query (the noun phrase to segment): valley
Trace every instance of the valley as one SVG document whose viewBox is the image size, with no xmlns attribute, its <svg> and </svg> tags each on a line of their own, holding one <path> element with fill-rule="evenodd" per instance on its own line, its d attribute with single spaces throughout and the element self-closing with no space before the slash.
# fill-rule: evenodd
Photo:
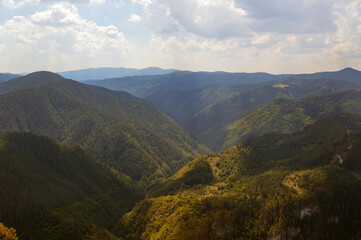
<svg viewBox="0 0 361 240">
<path fill-rule="evenodd" d="M 19 239 L 281 239 L 360 239 L 361 208 L 359 204 L 361 198 L 361 72 L 348 68 L 340 71 L 309 74 L 281 74 L 171 71 L 159 73 L 160 69 L 149 69 L 142 75 L 106 79 L 108 75 L 98 76 L 107 69 L 75 71 L 80 81 L 65 78 L 56 73 L 44 71 L 31 73 L 24 76 L 14 75 L 0 83 L 0 200 L 0 222 L 10 228 L 15 228 Z M 97 80 L 80 78 L 89 74 L 98 74 Z"/>
</svg>

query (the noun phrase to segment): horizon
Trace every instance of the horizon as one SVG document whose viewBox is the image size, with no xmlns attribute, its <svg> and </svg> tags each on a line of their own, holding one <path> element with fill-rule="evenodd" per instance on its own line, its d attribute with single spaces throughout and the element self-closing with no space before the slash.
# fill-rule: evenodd
<svg viewBox="0 0 361 240">
<path fill-rule="evenodd" d="M 332 71 L 349 67 L 361 70 L 361 41 L 359 41 L 361 32 L 361 4 L 356 0 L 349 0 L 341 2 L 320 0 L 316 1 L 307 0 L 282 2 L 276 1 L 205 0 L 189 1 L 139 0 L 86 0 L 82 1 L 70 0 L 65 1 L 53 0 L 0 0 L 0 53 L 3 57 L 0 61 L 0 72 L 22 73 L 45 69 L 55 72 L 59 72 L 98 67 L 122 67 L 140 69 L 155 66 L 165 69 L 176 69 L 192 71 L 261 72 L 276 74 L 284 73 L 291 74 Z"/>
<path fill-rule="evenodd" d="M 356 71 L 360 71 L 359 69 L 351 67 L 345 67 L 340 69 L 310 72 L 303 72 L 289 73 L 285 72 L 276 73 L 259 71 L 253 72 L 234 72 L 221 70 L 209 71 L 201 71 L 203 70 L 195 71 L 190 70 L 174 69 L 165 69 L 165 68 L 150 66 L 152 67 L 138 68 L 116 67 L 94 67 L 78 69 L 61 71 L 52 71 L 44 69 L 40 70 L 37 70 L 29 72 L 0 72 L 0 73 L 5 74 L 12 74 L 21 75 L 25 76 L 26 75 L 37 72 L 50 72 L 59 74 L 60 73 L 73 72 L 86 70 L 99 69 L 128 69 L 141 70 L 145 69 L 156 68 L 166 70 L 184 71 L 187 72 L 203 72 L 214 73 L 218 72 L 231 73 L 236 73 L 234 74 L 241 73 L 249 74 L 262 73 L 274 75 L 293 75 L 312 74 L 316 73 L 333 72 L 337 72 L 342 71 L 347 69 L 351 69 Z"/>
</svg>

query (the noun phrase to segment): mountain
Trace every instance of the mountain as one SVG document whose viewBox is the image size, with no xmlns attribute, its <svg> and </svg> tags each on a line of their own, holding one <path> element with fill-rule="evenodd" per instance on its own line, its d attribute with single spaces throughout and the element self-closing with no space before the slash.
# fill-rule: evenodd
<svg viewBox="0 0 361 240">
<path fill-rule="evenodd" d="M 361 88 L 361 84 L 350 83 L 345 81 L 329 79 L 301 80 L 272 81 L 260 83 L 236 85 L 224 84 L 220 84 L 194 90 L 180 90 L 158 91 L 144 99 L 146 101 L 158 107 L 163 111 L 174 119 L 183 126 L 193 117 L 198 117 L 202 118 L 204 113 L 204 118 L 208 119 L 214 119 L 219 122 L 221 118 L 240 112 L 246 108 L 250 108 L 270 101 L 277 97 L 299 98 L 309 94 L 318 95 L 325 95 L 337 91 Z M 194 125 L 198 120 L 191 121 L 190 125 Z M 199 121 L 201 125 L 205 123 L 203 119 Z M 195 116 L 199 113 L 199 116 Z"/>
<path fill-rule="evenodd" d="M 302 131 L 290 134 L 269 134 L 261 137 L 243 141 L 237 145 L 217 154 L 210 154 L 197 159 L 188 164 L 167 181 L 153 189 L 146 199 L 134 207 L 132 211 L 124 216 L 115 229 L 115 233 L 126 239 L 270 239 L 358 239 L 361 235 L 359 225 L 361 218 L 361 161 L 361 128 L 361 117 L 354 115 L 339 115 L 334 117 L 326 118 L 307 127 Z"/>
<path fill-rule="evenodd" d="M 20 76 L 21 75 L 6 73 L 0 73 L 0 82 L 9 80 Z"/>
<path fill-rule="evenodd" d="M 144 197 L 142 190 L 129 178 L 103 165 L 88 158 L 84 152 L 78 147 L 70 147 L 45 137 L 40 136 L 29 133 L 18 133 L 13 132 L 0 134 L 0 180 L 1 184 L 0 193 L 0 219 L 5 225 L 15 227 L 20 239 L 106 239 L 113 240 L 118 239 L 111 232 L 113 226 L 124 213 L 130 210 L 133 205 Z"/>
<path fill-rule="evenodd" d="M 131 76 L 155 75 L 167 74 L 179 70 L 171 69 L 163 69 L 155 67 L 151 67 L 142 69 L 126 68 L 118 67 L 120 68 L 93 68 L 78 70 L 59 72 L 60 75 L 66 78 L 73 79 L 78 81 L 91 80 L 99 79 L 116 78 Z"/>
<path fill-rule="evenodd" d="M 277 99 L 269 104 L 260 107 L 240 118 L 231 124 L 225 127 L 225 133 L 226 137 L 223 141 L 223 148 L 231 146 L 237 143 L 242 139 L 261 135 L 265 133 L 274 132 L 292 133 L 303 128 L 309 124 L 326 117 L 336 115 L 342 113 L 350 113 L 361 114 L 361 90 L 351 90 L 346 92 L 336 93 L 331 95 L 325 96 L 310 97 L 295 101 L 284 99 Z"/>
<path fill-rule="evenodd" d="M 342 80 L 350 82 L 359 83 L 361 83 L 361 72 L 355 69 L 351 68 L 346 68 L 344 69 L 339 71 L 333 72 L 322 72 L 310 74 L 297 74 L 290 76 L 293 78 L 299 78 L 303 79 L 308 78 L 308 79 L 317 78 L 325 78 Z"/>
<path fill-rule="evenodd" d="M 241 85 L 219 84 L 193 90 L 181 90 L 157 91 L 144 99 L 146 101 L 156 106 L 182 125 L 199 112 L 207 107 L 238 95 L 243 92 L 245 92 L 257 88 L 265 84 L 260 83 L 256 84 L 245 84 Z"/>
<path fill-rule="evenodd" d="M 12 131 L 29 132 L 47 136 L 67 144 L 80 146 L 93 157 L 126 174 L 134 179 L 139 180 L 148 185 L 168 176 L 196 156 L 208 151 L 207 148 L 197 142 L 174 121 L 155 107 L 133 97 L 126 93 L 118 92 L 112 92 L 108 90 L 91 87 L 72 80 L 65 79 L 56 74 L 45 72 L 37 72 L 23 77 L 14 79 L 0 84 L 0 92 L 6 92 L 0 96 L 0 132 Z"/>
<path fill-rule="evenodd" d="M 143 76 L 139 76 L 119 78 L 106 79 L 99 81 L 86 81 L 88 84 L 100 86 L 108 88 L 112 90 L 121 90 L 126 91 L 138 97 L 143 98 L 147 97 L 159 91 L 163 92 L 173 90 L 194 90 L 217 84 L 230 84 L 234 85 L 245 84 L 251 84 L 271 81 L 275 81 L 291 79 L 304 79 L 325 78 L 339 80 L 343 80 L 356 83 L 361 84 L 361 72 L 350 68 L 339 71 L 315 73 L 313 74 L 286 74 L 274 75 L 266 73 L 238 73 L 216 72 L 200 72 L 178 71 L 163 75 Z"/>
<path fill-rule="evenodd" d="M 361 85 L 338 80 L 326 79 L 306 79 L 304 80 L 291 80 L 272 82 L 272 84 L 268 85 L 245 92 L 207 107 L 199 112 L 186 121 L 180 123 L 194 135 L 204 140 L 208 146 L 217 150 L 222 150 L 218 148 L 223 145 L 222 142 L 226 136 L 227 126 L 232 124 L 236 121 L 249 114 L 252 109 L 268 103 L 277 98 L 296 99 L 307 96 L 318 95 L 325 95 L 344 90 L 361 88 Z M 232 142 L 232 146 L 238 142 Z"/>
<path fill-rule="evenodd" d="M 217 84 L 243 84 L 264 82 L 265 81 L 278 80 L 280 77 L 264 73 L 238 73 L 216 72 L 200 72 L 179 71 L 163 75 L 145 76 L 141 76 L 107 79 L 99 81 L 86 81 L 87 84 L 100 86 L 115 90 L 121 90 L 126 91 L 140 98 L 144 98 L 153 94 L 158 91 L 181 90 L 191 90 L 198 89 Z"/>
</svg>

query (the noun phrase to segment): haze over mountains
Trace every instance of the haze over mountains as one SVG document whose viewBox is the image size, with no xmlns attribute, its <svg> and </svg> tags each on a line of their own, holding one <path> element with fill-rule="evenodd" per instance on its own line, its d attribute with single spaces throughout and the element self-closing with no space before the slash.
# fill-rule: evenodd
<svg viewBox="0 0 361 240">
<path fill-rule="evenodd" d="M 18 77 L 21 75 L 6 73 L 0 73 L 0 82 L 9 80 L 16 77 Z"/>
<path fill-rule="evenodd" d="M 94 68 L 77 70 L 61 72 L 57 73 L 66 78 L 69 78 L 75 80 L 81 81 L 95 79 L 103 79 L 119 77 L 133 76 L 154 75 L 158 75 L 167 74 L 178 70 L 173 69 L 163 69 L 155 67 L 151 67 L 142 69 L 126 68 Z"/>
<path fill-rule="evenodd" d="M 361 72 L 348 68 L 341 71 L 299 75 L 255 73 L 196 72 L 180 71 L 151 75 L 104 79 L 115 73 L 108 69 L 100 69 L 93 72 L 100 80 L 85 81 L 90 85 L 62 77 L 58 74 L 44 71 L 13 78 L 0 83 L 0 195 L 2 202 L 0 206 L 0 222 L 10 227 L 15 227 L 21 239 L 356 239 L 360 238 L 361 206 Z M 70 73 L 85 79 L 93 70 Z M 150 69 L 144 74 L 153 74 L 160 69 Z"/>
<path fill-rule="evenodd" d="M 215 72 L 195 72 L 181 71 L 159 76 L 140 76 L 119 78 L 107 79 L 100 81 L 87 81 L 88 84 L 100 86 L 115 90 L 124 90 L 140 98 L 144 98 L 158 91 L 181 90 L 187 90 L 198 89 L 209 86 L 219 84 L 230 84 L 234 85 L 255 83 L 291 79 L 305 79 L 324 78 L 342 80 L 357 83 L 361 83 L 361 72 L 351 68 L 347 68 L 342 70 L 334 72 L 323 72 L 311 74 L 286 74 L 274 75 L 266 73 L 237 73 Z"/>
</svg>

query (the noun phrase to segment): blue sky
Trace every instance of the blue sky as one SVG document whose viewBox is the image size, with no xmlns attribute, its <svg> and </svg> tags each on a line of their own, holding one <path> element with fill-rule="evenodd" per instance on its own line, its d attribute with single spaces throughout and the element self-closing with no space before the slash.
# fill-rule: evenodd
<svg viewBox="0 0 361 240">
<path fill-rule="evenodd" d="M 0 0 L 0 72 L 30 72 L 39 70 L 62 71 L 93 67 L 126 67 L 141 68 L 153 66 L 198 71 L 212 71 L 249 72 L 294 73 L 336 70 L 346 67 L 361 68 L 361 0 L 169 0 L 69 0 L 65 1 L 49 0 Z"/>
</svg>

